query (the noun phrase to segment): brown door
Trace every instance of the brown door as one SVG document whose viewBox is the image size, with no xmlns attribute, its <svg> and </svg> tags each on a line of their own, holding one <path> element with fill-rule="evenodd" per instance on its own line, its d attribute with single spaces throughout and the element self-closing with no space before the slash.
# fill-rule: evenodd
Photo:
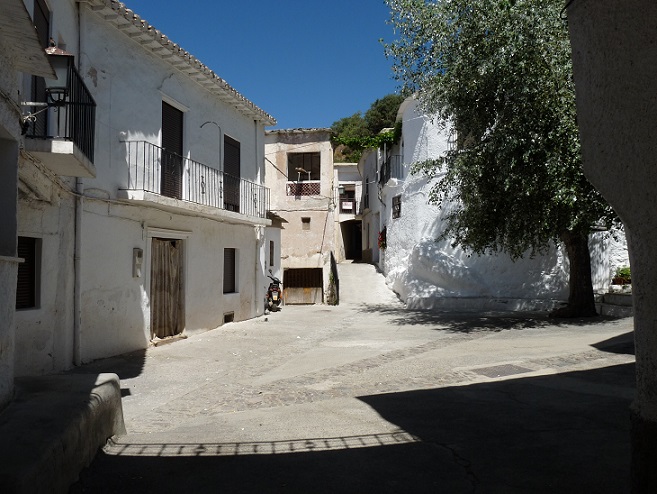
<svg viewBox="0 0 657 494">
<path fill-rule="evenodd" d="M 182 246 L 182 240 L 176 239 L 153 238 L 151 249 L 151 337 L 163 338 L 180 334 L 183 328 Z"/>
<path fill-rule="evenodd" d="M 224 136 L 224 208 L 229 211 L 240 212 L 240 189 L 241 161 L 240 142 L 228 136 Z"/>
<path fill-rule="evenodd" d="M 165 196 L 180 199 L 182 198 L 182 176 L 183 132 L 183 112 L 163 101 L 162 104 L 162 142 L 161 177 L 161 194 Z"/>
</svg>

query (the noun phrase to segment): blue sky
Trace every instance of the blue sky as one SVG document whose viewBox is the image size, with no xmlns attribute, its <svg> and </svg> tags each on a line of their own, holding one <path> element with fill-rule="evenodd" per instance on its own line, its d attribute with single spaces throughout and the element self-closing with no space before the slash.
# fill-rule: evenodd
<svg viewBox="0 0 657 494">
<path fill-rule="evenodd" d="M 239 2 L 200 0 L 123 0 L 127 6 L 218 74 L 239 92 L 278 120 L 278 124 L 273 128 L 328 127 L 335 121 L 359 111 L 365 112 L 375 100 L 397 90 L 398 84 L 392 78 L 391 61 L 386 60 L 380 38 L 388 40 L 392 37 L 392 27 L 386 24 L 388 9 L 383 0 L 338 0 L 324 1 L 302 0 L 247 0 Z"/>
</svg>

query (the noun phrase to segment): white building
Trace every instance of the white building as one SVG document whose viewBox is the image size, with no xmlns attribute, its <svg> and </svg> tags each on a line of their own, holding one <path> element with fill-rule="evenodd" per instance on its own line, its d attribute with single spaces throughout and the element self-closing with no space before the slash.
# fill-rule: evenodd
<svg viewBox="0 0 657 494">
<path fill-rule="evenodd" d="M 398 118 L 402 123 L 402 141 L 388 149 L 369 150 L 357 164 L 363 180 L 363 257 L 378 265 L 385 274 L 387 282 L 410 308 L 430 308 L 467 310 L 548 309 L 568 299 L 568 271 L 566 254 L 559 248 L 552 248 L 547 255 L 513 261 L 506 255 L 470 255 L 447 240 L 437 240 L 444 230 L 444 221 L 450 205 L 442 207 L 429 204 L 429 191 L 440 177 L 430 180 L 421 175 L 411 175 L 411 164 L 442 156 L 451 144 L 450 129 L 437 120 L 419 111 L 416 99 L 408 98 L 399 109 Z M 591 237 L 591 248 L 594 288 L 599 293 L 606 292 L 616 267 L 629 265 L 625 241 L 616 242 L 606 234 L 596 234 Z M 379 237 L 383 231 L 385 236 L 386 249 L 379 248 Z"/>
<path fill-rule="evenodd" d="M 22 82 L 24 98 L 38 104 L 23 108 L 35 115 L 25 140 L 25 152 L 21 154 L 18 217 L 19 254 L 28 260 L 19 275 L 20 309 L 16 312 L 16 375 L 34 375 L 62 370 L 78 363 L 144 348 L 152 341 L 209 330 L 229 321 L 249 319 L 263 313 L 267 262 L 278 238 L 267 216 L 269 192 L 264 186 L 264 128 L 276 120 L 236 91 L 202 63 L 117 1 L 24 0 L 44 43 L 51 37 L 57 47 L 50 50 L 52 63 L 69 67 L 52 85 L 25 75 Z"/>
<path fill-rule="evenodd" d="M 0 195 L 0 411 L 13 396 L 14 382 L 16 281 L 20 260 L 17 256 L 17 204 L 18 182 L 18 160 L 23 141 L 22 132 L 23 116 L 20 106 L 19 80 L 22 74 L 53 78 L 55 74 L 38 39 L 30 16 L 21 0 L 8 0 L 3 3 L 3 10 L 0 22 L 0 113 Z"/>
</svg>

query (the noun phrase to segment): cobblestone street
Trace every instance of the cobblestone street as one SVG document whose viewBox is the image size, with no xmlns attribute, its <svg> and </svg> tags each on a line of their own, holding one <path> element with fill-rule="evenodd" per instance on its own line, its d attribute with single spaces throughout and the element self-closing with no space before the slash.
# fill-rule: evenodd
<svg viewBox="0 0 657 494">
<path fill-rule="evenodd" d="M 282 311 L 254 320 L 236 323 L 168 345 L 150 348 L 145 352 L 102 361 L 83 367 L 80 372 L 117 372 L 121 378 L 127 435 L 109 444 L 71 492 L 204 492 L 584 492 L 623 492 L 629 473 L 629 404 L 633 396 L 632 320 L 595 318 L 578 321 L 552 321 L 541 315 L 497 314 L 457 314 L 406 310 L 391 297 L 381 304 L 375 300 L 358 303 L 345 301 L 339 306 L 286 306 Z"/>
</svg>

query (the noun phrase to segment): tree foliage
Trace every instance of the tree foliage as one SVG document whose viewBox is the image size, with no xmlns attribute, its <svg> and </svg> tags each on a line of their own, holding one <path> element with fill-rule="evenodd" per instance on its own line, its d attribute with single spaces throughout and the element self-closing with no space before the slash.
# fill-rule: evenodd
<svg viewBox="0 0 657 494">
<path fill-rule="evenodd" d="M 391 128 L 395 127 L 397 113 L 401 104 L 404 100 L 404 96 L 397 94 L 389 94 L 380 99 L 377 99 L 370 107 L 365 114 L 363 119 L 370 135 L 375 135 L 386 128 Z"/>
<path fill-rule="evenodd" d="M 366 124 L 361 112 L 355 112 L 352 116 L 343 118 L 333 123 L 331 128 L 335 134 L 340 135 L 346 138 L 358 138 L 371 135 L 371 134 Z"/>
<path fill-rule="evenodd" d="M 583 242 L 594 225 L 610 226 L 617 216 L 582 173 L 569 40 L 567 26 L 560 16 L 563 0 L 387 0 L 397 39 L 385 47 L 387 55 L 393 58 L 395 76 L 407 89 L 416 93 L 426 111 L 437 114 L 457 130 L 457 146 L 441 159 L 418 164 L 417 168 L 432 176 L 442 171 L 445 175 L 432 192 L 432 201 L 450 200 L 458 205 L 448 217 L 446 233 L 457 243 L 477 253 L 505 251 L 514 258 L 544 252 L 552 241 Z M 576 261 L 571 258 L 571 297 L 573 282 L 573 265 Z"/>
<path fill-rule="evenodd" d="M 333 123 L 331 127 L 334 134 L 334 144 L 340 146 L 340 153 L 335 156 L 336 161 L 358 162 L 363 150 L 372 147 L 377 147 L 384 143 L 389 143 L 399 137 L 399 130 L 381 133 L 383 129 L 396 127 L 396 119 L 398 110 L 404 99 L 402 95 L 390 94 L 374 101 L 363 117 L 362 112 L 356 112 L 352 116 L 343 118 Z"/>
</svg>

